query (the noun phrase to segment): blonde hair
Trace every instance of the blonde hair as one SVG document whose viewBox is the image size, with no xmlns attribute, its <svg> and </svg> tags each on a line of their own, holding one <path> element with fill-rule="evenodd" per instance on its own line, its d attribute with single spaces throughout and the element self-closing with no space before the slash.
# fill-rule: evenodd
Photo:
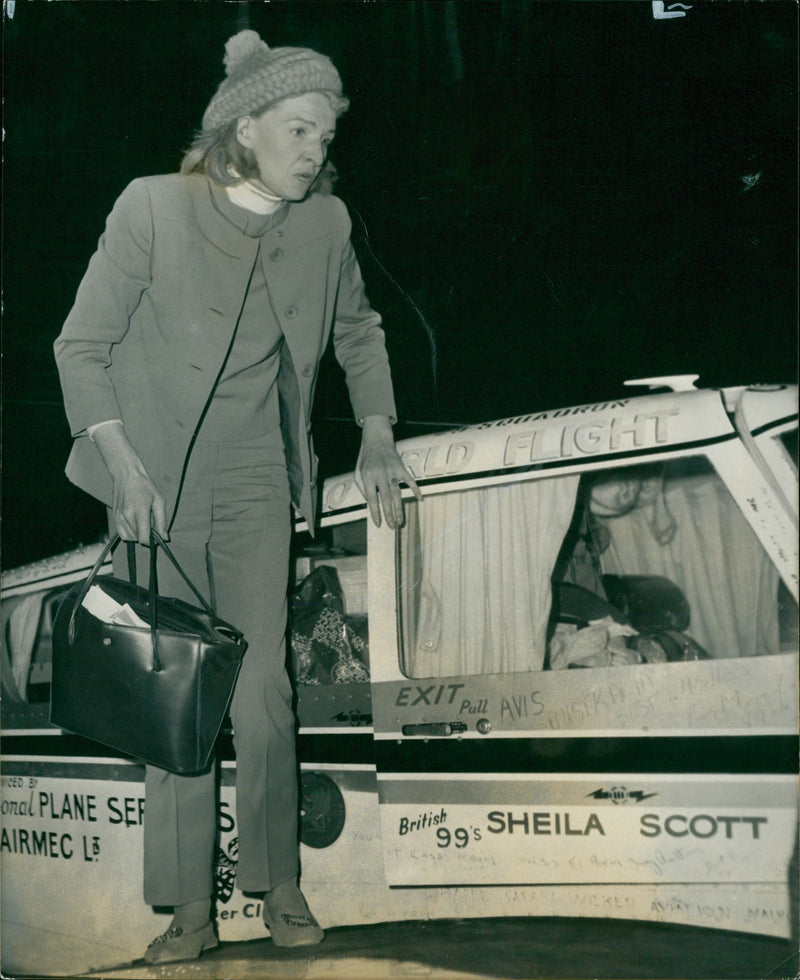
<svg viewBox="0 0 800 980">
<path fill-rule="evenodd" d="M 254 155 L 246 148 L 241 146 L 236 137 L 236 120 L 234 119 L 216 129 L 198 132 L 181 161 L 180 174 L 204 173 L 217 184 L 224 186 L 232 185 L 243 179 L 259 176 Z"/>
</svg>

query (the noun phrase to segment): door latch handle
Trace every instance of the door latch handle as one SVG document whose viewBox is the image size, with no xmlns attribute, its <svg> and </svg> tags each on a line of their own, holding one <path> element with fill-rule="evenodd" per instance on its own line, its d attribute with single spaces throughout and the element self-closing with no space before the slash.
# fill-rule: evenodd
<svg viewBox="0 0 800 980">
<path fill-rule="evenodd" d="M 403 725 L 401 730 L 403 735 L 410 736 L 431 736 L 446 737 L 452 734 L 467 731 L 467 723 L 455 722 L 440 722 L 409 724 Z"/>
</svg>

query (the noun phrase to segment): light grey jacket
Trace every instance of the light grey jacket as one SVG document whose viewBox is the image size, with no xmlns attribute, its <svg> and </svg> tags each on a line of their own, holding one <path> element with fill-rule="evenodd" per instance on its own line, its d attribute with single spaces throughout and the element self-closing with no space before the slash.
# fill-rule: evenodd
<svg viewBox="0 0 800 980">
<path fill-rule="evenodd" d="M 113 208 L 55 348 L 68 420 L 75 439 L 66 472 L 71 481 L 108 505 L 112 498 L 111 480 L 97 448 L 86 434 L 87 426 L 113 418 L 122 419 L 127 435 L 155 484 L 166 498 L 169 516 L 175 511 L 181 478 L 198 422 L 213 391 L 241 311 L 260 240 L 243 234 L 215 206 L 215 195 L 225 193 L 201 175 L 169 175 L 137 179 L 126 188 Z M 332 331 L 336 357 L 343 368 L 355 417 L 396 414 L 380 316 L 369 306 L 350 239 L 351 222 L 341 200 L 315 193 L 303 202 L 289 204 L 286 218 L 261 237 L 270 299 L 285 337 L 278 380 L 282 422 L 293 502 L 312 527 L 315 514 L 316 459 L 311 440 L 311 408 L 319 364 Z"/>
</svg>

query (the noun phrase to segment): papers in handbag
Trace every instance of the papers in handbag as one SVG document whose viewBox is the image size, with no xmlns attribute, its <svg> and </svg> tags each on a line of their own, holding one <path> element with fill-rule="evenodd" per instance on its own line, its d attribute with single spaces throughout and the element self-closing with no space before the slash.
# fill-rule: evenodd
<svg viewBox="0 0 800 980">
<path fill-rule="evenodd" d="M 149 625 L 136 614 L 129 604 L 121 604 L 108 595 L 98 586 L 92 584 L 83 600 L 82 605 L 91 615 L 100 620 L 107 623 L 144 628 L 149 628 Z"/>
</svg>

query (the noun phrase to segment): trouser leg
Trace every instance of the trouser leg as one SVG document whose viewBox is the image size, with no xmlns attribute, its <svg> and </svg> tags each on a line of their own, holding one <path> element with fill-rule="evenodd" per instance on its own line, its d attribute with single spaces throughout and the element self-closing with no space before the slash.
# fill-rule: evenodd
<svg viewBox="0 0 800 980">
<path fill-rule="evenodd" d="M 216 837 L 216 779 L 214 762 L 206 773 L 188 776 L 175 774 L 147 765 L 145 779 L 146 811 L 144 825 L 144 901 L 154 906 L 178 906 L 210 898 L 213 891 L 214 850 Z"/>
<path fill-rule="evenodd" d="M 292 692 L 286 667 L 286 627 L 290 529 L 290 500 L 281 443 L 273 448 L 272 461 L 253 469 L 249 478 L 240 472 L 238 486 L 215 491 L 213 532 L 209 546 L 209 562 L 215 606 L 219 615 L 243 630 L 248 644 L 230 708 L 236 757 L 236 804 L 238 843 L 237 887 L 245 891 L 266 891 L 298 874 L 298 796 Z"/>
<path fill-rule="evenodd" d="M 213 862 L 216 833 L 216 778 L 213 761 L 208 771 L 194 775 L 177 775 L 147 764 L 145 770 L 144 863 L 144 899 L 147 904 L 159 906 L 174 906 L 209 898 L 213 889 Z M 209 592 L 206 552 L 208 529 L 195 522 L 181 529 L 173 530 L 169 547 L 191 581 L 206 598 Z M 167 558 L 160 554 L 158 562 L 158 585 L 160 593 L 182 599 L 196 605 L 196 598 Z M 149 549 L 137 546 L 137 578 L 140 584 L 147 584 L 149 573 Z M 116 575 L 127 578 L 126 548 L 121 543 L 114 554 L 114 570 Z"/>
</svg>

